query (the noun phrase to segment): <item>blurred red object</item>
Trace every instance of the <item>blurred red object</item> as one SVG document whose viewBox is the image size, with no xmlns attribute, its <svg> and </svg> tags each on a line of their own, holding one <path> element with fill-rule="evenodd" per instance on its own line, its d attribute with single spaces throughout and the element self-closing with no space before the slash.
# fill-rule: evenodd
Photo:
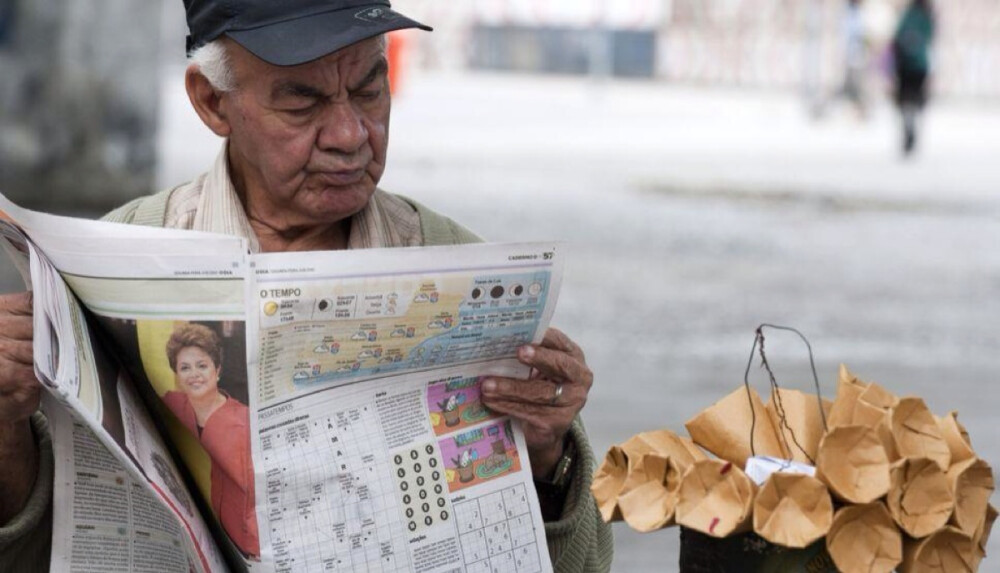
<svg viewBox="0 0 1000 573">
<path fill-rule="evenodd" d="M 389 33 L 388 49 L 390 94 L 396 94 L 400 89 L 402 80 L 403 70 L 406 59 L 406 52 L 409 46 L 409 40 L 406 35 L 405 31 L 395 31 Z"/>
</svg>

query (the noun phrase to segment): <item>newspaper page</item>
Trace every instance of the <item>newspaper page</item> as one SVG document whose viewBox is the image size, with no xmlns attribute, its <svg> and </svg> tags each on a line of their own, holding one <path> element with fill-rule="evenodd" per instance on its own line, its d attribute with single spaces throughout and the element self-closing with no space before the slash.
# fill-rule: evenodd
<svg viewBox="0 0 1000 573">
<path fill-rule="evenodd" d="M 63 433 L 53 432 L 57 477 L 53 527 L 53 571 L 142 570 L 142 556 L 134 552 L 121 553 L 116 545 L 131 538 L 133 550 L 141 542 L 130 537 L 137 531 L 128 524 L 156 515 L 159 520 L 153 530 L 159 543 L 172 536 L 171 543 L 184 559 L 169 560 L 159 571 L 225 571 L 225 563 L 170 451 L 170 446 L 162 440 L 146 407 L 139 398 L 123 353 L 109 346 L 99 335 L 100 328 L 80 303 L 47 255 L 51 252 L 70 273 L 80 252 L 100 253 L 97 268 L 105 269 L 123 249 L 139 254 L 134 241 L 148 239 L 146 230 L 140 228 L 131 242 L 121 226 L 50 216 L 19 209 L 0 196 L 0 231 L 5 249 L 34 290 L 35 353 L 36 374 L 53 396 L 47 413 L 50 417 L 68 416 Z M 190 236 L 179 232 L 178 243 L 160 233 L 161 247 L 149 251 L 168 256 L 198 251 Z M 96 506 L 110 500 L 107 484 L 119 486 L 109 511 Z M 137 270 L 125 259 L 110 268 L 131 274 Z M 45 244 L 45 253 L 30 239 L 29 235 Z M 234 245 L 240 253 L 241 244 L 237 240 Z"/>
<path fill-rule="evenodd" d="M 516 423 L 488 411 L 479 399 L 479 382 L 488 375 L 527 377 L 530 371 L 514 359 L 520 345 L 540 341 L 552 315 L 561 278 L 562 256 L 559 245 L 525 244 L 249 255 L 245 240 L 233 237 L 59 218 L 23 211 L 4 201 L 1 206 L 38 248 L 31 267 L 36 285 L 36 370 L 57 399 L 178 518 L 196 550 L 195 569 L 271 571 L 356 570 L 387 571 L 551 571 L 522 431 Z M 72 553 L 73 519 L 57 527 L 61 563 Z M 74 508 L 71 499 L 56 507 Z M 222 556 L 206 541 L 210 535 Z M 168 470 L 175 460 L 181 472 Z"/>
<path fill-rule="evenodd" d="M 518 346 L 540 341 L 552 315 L 561 277 L 562 256 L 557 244 L 513 244 L 254 256 L 255 309 L 249 317 L 251 380 L 252 433 L 263 556 L 278 571 L 542 572 L 552 570 L 522 432 L 515 423 L 486 409 L 480 400 L 479 381 L 490 375 L 526 378 L 530 371 L 514 359 Z"/>
<path fill-rule="evenodd" d="M 215 555 L 202 549 L 215 547 L 210 538 L 197 539 L 206 530 L 196 531 L 191 524 L 197 520 L 190 496 L 181 486 L 171 462 L 160 451 L 151 450 L 152 459 L 158 460 L 155 480 L 149 480 L 133 471 L 108 449 L 96 435 L 90 425 L 76 420 L 62 404 L 49 397 L 44 408 L 52 434 L 55 460 L 52 558 L 50 570 L 86 573 L 132 572 L 141 573 L 158 573 L 225 570 L 224 563 Z M 187 514 L 187 520 L 177 519 L 182 512 Z M 148 434 L 138 439 L 151 439 Z"/>
</svg>

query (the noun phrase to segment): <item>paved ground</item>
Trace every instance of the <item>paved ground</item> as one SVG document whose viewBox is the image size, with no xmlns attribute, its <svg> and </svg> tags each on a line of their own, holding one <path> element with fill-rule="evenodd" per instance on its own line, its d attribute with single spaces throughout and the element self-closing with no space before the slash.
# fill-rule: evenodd
<svg viewBox="0 0 1000 573">
<path fill-rule="evenodd" d="M 1000 335 L 1000 109 L 941 102 L 928 117 L 926 144 L 915 161 L 903 162 L 896 153 L 896 121 L 888 108 L 879 108 L 867 123 L 837 109 L 822 123 L 810 122 L 793 96 L 701 90 L 644 83 L 603 83 L 590 80 L 489 75 L 453 76 L 412 76 L 394 104 L 390 166 L 382 185 L 440 209 L 492 240 L 562 239 L 572 251 L 555 322 L 583 346 L 598 380 L 585 415 L 598 454 L 636 432 L 665 426 L 681 432 L 686 419 L 740 385 L 755 326 L 763 321 L 798 327 L 811 339 L 825 393 L 834 394 L 836 366 L 843 361 L 864 378 L 876 380 L 898 393 L 924 396 L 935 413 L 958 409 L 984 459 L 1000 464 L 1000 437 L 994 425 L 999 411 Z M 161 182 L 165 185 L 186 179 L 208 166 L 218 146 L 188 111 L 176 68 L 165 86 Z M 615 571 L 669 571 L 677 561 L 676 530 L 641 536 L 618 527 Z M 804 389 L 808 380 L 804 350 L 792 338 L 774 334 L 767 344 L 781 383 Z"/>
<path fill-rule="evenodd" d="M 473 78 L 415 77 L 396 103 L 387 187 L 441 208 L 492 240 L 556 238 L 568 241 L 573 252 L 555 322 L 582 343 L 598 379 L 586 417 L 598 451 L 639 431 L 665 426 L 682 432 L 683 422 L 740 384 L 756 325 L 765 322 L 795 326 L 807 334 L 814 347 L 824 391 L 834 394 L 837 365 L 843 361 L 864 378 L 876 380 L 898 393 L 924 396 L 935 413 L 958 409 L 984 459 L 1000 464 L 996 413 L 1000 410 L 1000 393 L 993 388 L 1000 370 L 1000 229 L 1000 109 L 942 104 L 928 116 L 926 145 L 915 161 L 903 162 L 896 151 L 896 121 L 891 109 L 881 108 L 864 124 L 845 110 L 835 110 L 824 123 L 811 123 L 794 97 L 682 89 L 641 83 L 604 85 L 582 80 L 482 76 Z M 676 532 L 639 536 L 619 527 L 615 571 L 660 571 L 676 561 Z M 768 344 L 780 382 L 803 389 L 808 379 L 804 349 L 789 337 L 773 335 Z"/>
</svg>

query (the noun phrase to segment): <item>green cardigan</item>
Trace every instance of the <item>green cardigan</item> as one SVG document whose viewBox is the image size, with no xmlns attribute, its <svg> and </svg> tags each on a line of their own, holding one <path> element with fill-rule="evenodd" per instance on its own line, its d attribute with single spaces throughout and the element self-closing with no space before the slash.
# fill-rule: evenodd
<svg viewBox="0 0 1000 573">
<path fill-rule="evenodd" d="M 602 521 L 590 489 L 596 460 L 579 417 L 571 427 L 570 438 L 574 441 L 577 454 L 574 470 L 561 517 L 558 521 L 545 523 L 548 551 L 556 573 L 603 573 L 610 570 L 613 553 L 613 540 L 611 527 Z M 37 413 L 31 421 L 39 442 L 42 461 L 34 491 L 25 509 L 9 523 L 0 528 L 0 571 L 13 573 L 47 571 L 51 544 L 52 449 L 43 415 Z M 424 246 L 431 246 L 481 242 L 480 238 L 457 223 L 408 198 L 403 198 L 419 213 Z M 107 221 L 158 227 L 164 226 L 167 202 L 172 189 L 137 199 L 107 214 L 103 219 Z"/>
</svg>

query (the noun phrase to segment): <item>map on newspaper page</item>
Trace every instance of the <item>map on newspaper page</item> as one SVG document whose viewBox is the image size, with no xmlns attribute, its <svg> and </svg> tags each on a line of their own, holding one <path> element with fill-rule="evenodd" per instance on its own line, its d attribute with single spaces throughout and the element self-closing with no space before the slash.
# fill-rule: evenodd
<svg viewBox="0 0 1000 573">
<path fill-rule="evenodd" d="M 513 355 L 517 347 L 530 342 L 538 329 L 550 287 L 550 269 L 520 270 L 504 272 L 460 272 L 406 276 L 370 277 L 335 281 L 298 282 L 294 288 L 260 288 L 261 329 L 260 396 L 263 403 L 301 390 L 344 381 L 370 378 L 400 371 L 456 364 Z"/>
</svg>

